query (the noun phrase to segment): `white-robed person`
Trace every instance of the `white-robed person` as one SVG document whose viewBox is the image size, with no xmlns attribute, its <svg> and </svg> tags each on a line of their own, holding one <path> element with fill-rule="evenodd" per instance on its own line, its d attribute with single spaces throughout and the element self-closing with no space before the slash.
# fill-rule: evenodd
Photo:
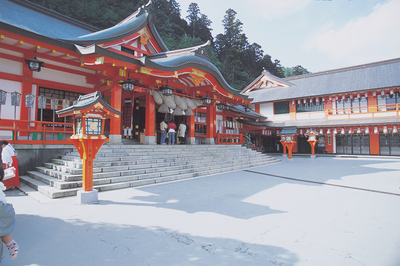
<svg viewBox="0 0 400 266">
<path fill-rule="evenodd" d="M 178 134 L 179 140 L 181 144 L 185 144 L 186 131 L 187 127 L 184 123 L 181 123 L 179 126 Z"/>
<path fill-rule="evenodd" d="M 1 145 L 2 150 L 1 154 L 3 163 L 4 170 L 10 167 L 14 167 L 15 169 L 15 177 L 10 178 L 2 181 L 7 188 L 13 187 L 17 187 L 20 185 L 18 169 L 18 160 L 17 158 L 15 149 L 6 141 L 2 141 L 0 145 Z"/>
</svg>

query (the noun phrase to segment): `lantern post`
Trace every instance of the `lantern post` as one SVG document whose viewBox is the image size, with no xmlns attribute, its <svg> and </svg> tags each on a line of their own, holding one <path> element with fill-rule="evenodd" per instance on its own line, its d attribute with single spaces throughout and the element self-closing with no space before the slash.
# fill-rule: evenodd
<svg viewBox="0 0 400 266">
<path fill-rule="evenodd" d="M 311 154 L 310 158 L 313 159 L 315 159 L 316 158 L 315 153 L 315 146 L 317 142 L 317 136 L 319 135 L 318 132 L 312 129 L 307 133 L 305 134 L 308 138 L 307 142 L 308 141 L 310 143 L 311 147 Z"/>
<path fill-rule="evenodd" d="M 78 199 L 81 204 L 98 203 L 98 191 L 93 188 L 93 161 L 97 153 L 103 144 L 109 140 L 104 134 L 104 121 L 108 118 L 119 118 L 121 113 L 110 106 L 104 99 L 99 91 L 89 94 L 80 96 L 77 102 L 73 105 L 58 111 L 57 114 L 60 117 L 73 116 L 73 134 L 68 140 L 72 142 L 77 149 L 83 162 L 82 189 L 77 192 Z"/>
<path fill-rule="evenodd" d="M 284 150 L 284 155 L 282 156 L 285 156 L 286 148 L 288 149 L 288 154 L 287 159 L 288 157 L 288 162 L 292 162 L 293 161 L 292 156 L 292 151 L 293 147 L 296 142 L 295 139 L 295 135 L 297 135 L 297 131 L 296 127 L 286 127 L 288 128 L 283 128 L 282 132 L 279 134 L 281 137 L 281 142 L 283 146 Z"/>
</svg>

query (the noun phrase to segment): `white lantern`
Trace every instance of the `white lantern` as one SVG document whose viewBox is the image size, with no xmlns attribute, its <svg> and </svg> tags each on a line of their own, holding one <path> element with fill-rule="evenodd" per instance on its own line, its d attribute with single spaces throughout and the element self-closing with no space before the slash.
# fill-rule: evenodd
<svg viewBox="0 0 400 266">
<path fill-rule="evenodd" d="M 397 126 L 394 126 L 393 129 L 393 133 L 398 133 L 398 129 Z"/>
<path fill-rule="evenodd" d="M 381 96 L 383 97 L 385 95 L 385 91 L 383 89 L 381 92 Z"/>
<path fill-rule="evenodd" d="M 359 126 L 357 129 L 357 133 L 360 134 L 361 132 L 361 128 Z"/>
<path fill-rule="evenodd" d="M 343 128 L 342 127 L 341 132 L 342 135 L 345 134 L 345 129 Z"/>
<path fill-rule="evenodd" d="M 368 92 L 365 92 L 365 97 L 368 98 Z"/>
<path fill-rule="evenodd" d="M 387 134 L 388 133 L 388 129 L 387 126 L 384 126 L 383 131 L 384 134 Z"/>
<path fill-rule="evenodd" d="M 334 128 L 333 134 L 337 134 L 338 133 L 336 128 Z"/>
<path fill-rule="evenodd" d="M 369 127 L 366 127 L 365 129 L 365 133 L 368 134 L 369 134 Z"/>
<path fill-rule="evenodd" d="M 376 91 L 373 91 L 373 96 L 376 97 Z"/>
<path fill-rule="evenodd" d="M 331 129 L 329 127 L 327 130 L 327 134 L 331 134 Z"/>
<path fill-rule="evenodd" d="M 374 127 L 374 134 L 378 134 L 378 127 Z"/>
<path fill-rule="evenodd" d="M 357 99 L 358 97 L 360 100 L 361 96 L 359 92 L 357 95 Z"/>
<path fill-rule="evenodd" d="M 321 128 L 319 133 L 321 134 L 319 135 L 323 135 L 323 133 L 324 133 L 322 128 Z"/>
<path fill-rule="evenodd" d="M 352 134 L 353 132 L 352 128 L 349 128 L 349 134 Z"/>
<path fill-rule="evenodd" d="M 300 129 L 300 135 L 303 135 L 303 129 Z"/>
</svg>

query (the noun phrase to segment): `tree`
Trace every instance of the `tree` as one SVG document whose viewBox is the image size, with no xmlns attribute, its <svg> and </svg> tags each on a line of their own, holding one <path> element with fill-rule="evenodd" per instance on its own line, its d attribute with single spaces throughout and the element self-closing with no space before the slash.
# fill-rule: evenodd
<svg viewBox="0 0 400 266">
<path fill-rule="evenodd" d="M 245 51 L 248 45 L 247 37 L 242 31 L 242 22 L 235 17 L 237 13 L 232 9 L 228 9 L 225 14 L 223 22 L 224 30 L 224 34 L 220 34 L 216 36 L 215 44 L 217 56 L 223 66 L 227 81 L 235 88 L 240 89 L 240 87 L 244 81 L 243 79 L 247 76 L 243 74 L 244 70 L 243 63 L 244 59 Z"/>
<path fill-rule="evenodd" d="M 307 71 L 308 70 L 304 68 L 300 65 L 298 65 L 294 67 L 293 70 L 293 74 L 294 76 L 306 74 L 310 73 L 311 72 Z"/>
<path fill-rule="evenodd" d="M 206 15 L 200 13 L 200 9 L 197 4 L 198 3 L 191 3 L 188 8 L 188 11 L 186 11 L 190 14 L 186 17 L 188 21 L 188 25 L 190 29 L 192 34 L 192 38 L 196 38 L 196 37 L 200 38 L 203 42 L 205 42 L 209 40 L 213 40 L 213 38 L 211 34 L 211 30 L 210 26 L 212 22 L 208 18 Z"/>
</svg>

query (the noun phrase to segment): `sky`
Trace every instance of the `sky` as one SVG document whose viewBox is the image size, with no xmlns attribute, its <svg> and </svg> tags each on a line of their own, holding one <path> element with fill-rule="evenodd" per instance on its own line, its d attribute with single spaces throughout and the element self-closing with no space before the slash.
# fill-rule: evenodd
<svg viewBox="0 0 400 266">
<path fill-rule="evenodd" d="M 293 67 L 300 65 L 312 73 L 392 59 L 400 57 L 400 0 L 279 0 L 176 0 L 180 5 L 182 18 L 186 18 L 189 4 L 193 2 L 197 2 L 201 13 L 207 15 L 212 22 L 211 26 L 213 37 L 224 32 L 222 21 L 226 12 L 230 8 L 236 12 L 236 18 L 243 23 L 242 28 L 247 37 L 250 44 L 255 43 L 261 45 L 265 55 L 269 54 L 273 60 L 280 60 L 281 65 L 285 67 Z"/>
</svg>

